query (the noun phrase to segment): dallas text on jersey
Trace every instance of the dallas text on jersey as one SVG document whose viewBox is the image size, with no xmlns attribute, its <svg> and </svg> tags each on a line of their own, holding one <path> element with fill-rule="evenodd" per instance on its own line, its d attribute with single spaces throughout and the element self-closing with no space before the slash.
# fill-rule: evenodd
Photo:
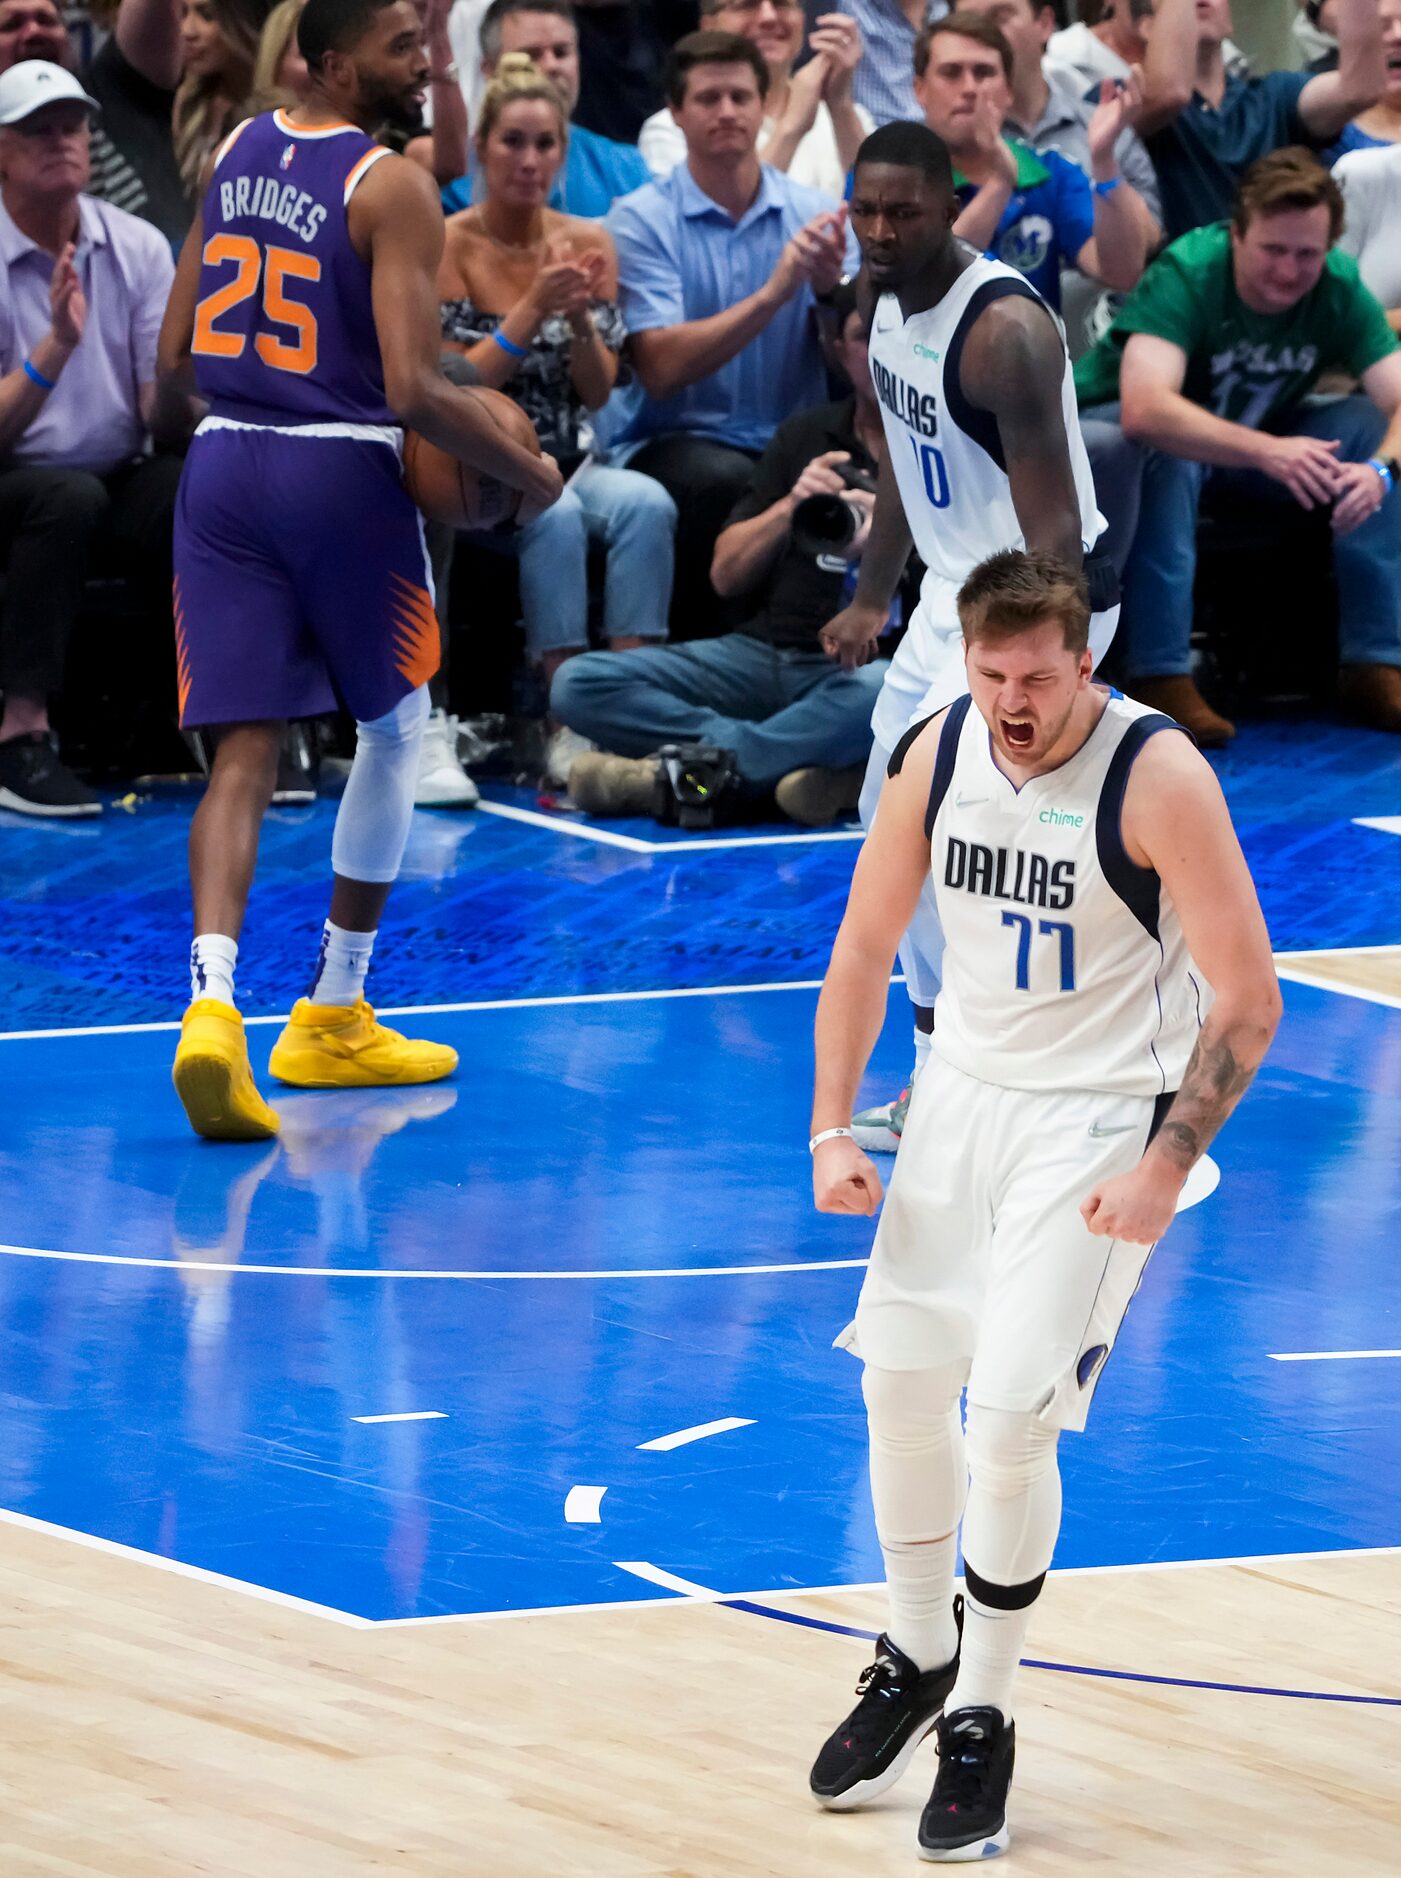
<svg viewBox="0 0 1401 1878">
<path fill-rule="evenodd" d="M 1020 849 L 994 848 L 948 835 L 943 883 L 949 888 L 1049 910 L 1062 910 L 1074 905 L 1076 864 L 1072 858 L 1051 862 L 1046 856 Z"/>
<path fill-rule="evenodd" d="M 900 421 L 921 435 L 932 438 L 937 436 L 937 397 L 932 393 L 920 393 L 873 357 L 870 362 L 872 377 L 880 402 Z"/>
</svg>

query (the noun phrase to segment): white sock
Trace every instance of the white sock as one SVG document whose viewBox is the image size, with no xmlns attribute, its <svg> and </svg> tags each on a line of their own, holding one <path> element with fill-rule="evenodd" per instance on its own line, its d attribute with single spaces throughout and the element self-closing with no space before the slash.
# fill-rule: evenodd
<svg viewBox="0 0 1401 1878">
<path fill-rule="evenodd" d="M 915 1053 L 913 1077 L 917 1077 L 927 1065 L 932 1049 L 932 1033 L 926 1032 L 916 1025 L 914 1029 L 914 1043 Z"/>
<path fill-rule="evenodd" d="M 192 1001 L 209 998 L 234 1005 L 234 977 L 238 951 L 237 941 L 221 933 L 207 933 L 194 936 L 190 953 L 191 995 Z"/>
<path fill-rule="evenodd" d="M 342 929 L 327 918 L 324 925 L 320 954 L 308 996 L 314 1004 L 352 1006 L 363 996 L 365 980 L 376 936 L 375 932 L 358 932 Z"/>
<path fill-rule="evenodd" d="M 964 1630 L 957 1681 L 945 1704 L 945 1713 L 968 1707 L 993 1707 L 1008 1721 L 1012 1717 L 1012 1692 L 1034 1604 L 1018 1610 L 991 1609 L 969 1593 L 965 1598 Z"/>
</svg>

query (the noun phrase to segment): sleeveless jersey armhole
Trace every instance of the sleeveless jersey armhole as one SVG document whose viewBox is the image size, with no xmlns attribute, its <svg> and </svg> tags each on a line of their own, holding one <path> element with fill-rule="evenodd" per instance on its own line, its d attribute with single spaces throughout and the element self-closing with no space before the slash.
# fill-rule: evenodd
<svg viewBox="0 0 1401 1878">
<path fill-rule="evenodd" d="M 1095 834 L 1097 854 L 1105 880 L 1154 941 L 1159 939 L 1160 878 L 1154 869 L 1142 867 L 1129 856 L 1122 839 L 1122 810 L 1132 765 L 1151 737 L 1166 729 L 1190 736 L 1176 721 L 1162 714 L 1135 719 L 1125 732 L 1107 767 L 1098 805 Z"/>
<path fill-rule="evenodd" d="M 211 174 L 217 170 L 226 156 L 241 136 L 255 120 L 252 116 L 243 120 L 234 127 L 217 148 L 214 156 Z"/>
<path fill-rule="evenodd" d="M 348 206 L 354 192 L 369 170 L 381 159 L 394 154 L 386 146 L 376 145 L 361 156 L 348 173 L 344 187 L 344 203 Z"/>
<path fill-rule="evenodd" d="M 930 794 L 925 817 L 925 839 L 932 839 L 934 825 L 952 780 L 960 738 L 971 707 L 971 697 L 965 693 L 950 706 L 941 732 L 931 781 Z"/>
<path fill-rule="evenodd" d="M 961 361 L 963 349 L 974 324 L 989 305 L 1002 298 L 1017 297 L 1030 300 L 1040 307 L 1054 324 L 1056 318 L 1042 298 L 1026 280 L 1002 276 L 986 282 L 975 290 L 961 316 L 947 351 L 943 377 L 948 415 L 970 440 L 981 448 L 1005 474 L 1006 462 L 996 418 L 992 413 L 972 404 L 962 389 Z"/>
</svg>

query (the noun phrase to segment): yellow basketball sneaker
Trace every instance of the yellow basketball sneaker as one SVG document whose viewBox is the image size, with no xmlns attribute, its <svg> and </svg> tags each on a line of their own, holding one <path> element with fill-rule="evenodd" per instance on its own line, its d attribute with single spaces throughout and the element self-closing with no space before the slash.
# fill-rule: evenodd
<svg viewBox="0 0 1401 1878">
<path fill-rule="evenodd" d="M 243 1021 L 236 1009 L 219 999 L 205 998 L 192 1002 L 185 1014 L 172 1072 L 175 1088 L 195 1133 L 212 1140 L 253 1141 L 277 1135 L 280 1120 L 257 1091 L 250 1067 Z"/>
<path fill-rule="evenodd" d="M 431 1083 L 449 1075 L 458 1065 L 458 1053 L 450 1047 L 424 1040 L 413 1040 L 377 1022 L 373 1008 L 362 998 L 353 1006 L 315 1004 L 306 998 L 298 1001 L 269 1058 L 269 1072 L 283 1082 L 313 1088 L 382 1086 Z"/>
</svg>

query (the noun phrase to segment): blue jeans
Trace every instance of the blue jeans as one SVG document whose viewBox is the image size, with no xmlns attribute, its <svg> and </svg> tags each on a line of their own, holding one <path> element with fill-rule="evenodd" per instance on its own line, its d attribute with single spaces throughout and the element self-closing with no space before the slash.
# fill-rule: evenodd
<svg viewBox="0 0 1401 1878">
<path fill-rule="evenodd" d="M 887 667 L 883 659 L 847 674 L 818 651 L 779 650 L 742 633 L 712 639 L 618 653 L 588 653 L 563 663 L 552 682 L 551 710 L 562 722 L 608 751 L 633 758 L 649 755 L 667 742 L 702 742 L 733 751 L 742 780 L 758 789 L 770 787 L 791 770 L 808 766 L 840 768 L 863 763 L 871 746 L 870 716 Z"/>
<path fill-rule="evenodd" d="M 1144 453 L 1141 506 L 1136 537 L 1123 575 L 1123 623 L 1120 634 L 1130 678 L 1189 674 L 1198 508 L 1206 478 L 1280 507 L 1284 542 L 1295 500 L 1282 485 L 1256 471 L 1224 470 L 1148 448 Z M 1340 663 L 1401 665 L 1401 487 L 1394 487 L 1368 521 L 1333 541 L 1333 559 L 1338 591 Z M 1369 398 L 1359 395 L 1301 408 L 1291 414 L 1279 433 L 1340 441 L 1340 461 L 1365 461 L 1377 451 L 1387 420 Z M 1118 404 L 1092 407 L 1083 416 L 1118 421 Z"/>
<path fill-rule="evenodd" d="M 665 640 L 672 583 L 676 508 L 669 494 L 649 476 L 588 461 L 574 474 L 559 501 L 520 531 L 516 538 L 527 652 L 531 659 L 588 645 L 587 559 L 591 541 L 607 547 L 604 599 L 604 631 L 609 640 L 630 637 Z"/>
</svg>

